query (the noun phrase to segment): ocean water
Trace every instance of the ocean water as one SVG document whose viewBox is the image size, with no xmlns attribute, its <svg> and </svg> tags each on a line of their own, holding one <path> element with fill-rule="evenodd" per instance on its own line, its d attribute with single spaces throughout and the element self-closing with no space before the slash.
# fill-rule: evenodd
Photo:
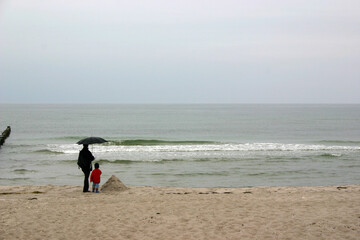
<svg viewBox="0 0 360 240">
<path fill-rule="evenodd" d="M 78 140 L 90 136 L 98 136 L 107 139 L 109 143 L 92 145 L 90 149 L 98 162 L 103 173 L 102 184 L 112 175 L 116 175 L 127 185 L 175 186 L 192 187 L 229 187 L 329 185 L 360 184 L 360 105 L 245 105 L 241 104 L 209 105 L 138 105 L 134 104 L 110 105 L 24 105 L 0 104 L 0 130 L 3 131 L 8 125 L 12 127 L 12 133 L 0 150 L 0 185 L 47 185 L 82 185 L 83 174 L 76 164 L 79 150 L 83 147 L 76 144 Z"/>
</svg>

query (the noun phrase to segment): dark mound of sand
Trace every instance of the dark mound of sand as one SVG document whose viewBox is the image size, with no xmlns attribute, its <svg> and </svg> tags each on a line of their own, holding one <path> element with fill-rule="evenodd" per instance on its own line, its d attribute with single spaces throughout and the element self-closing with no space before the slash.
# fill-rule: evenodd
<svg viewBox="0 0 360 240">
<path fill-rule="evenodd" d="M 103 192 L 119 191 L 123 191 L 127 189 L 129 189 L 120 181 L 119 177 L 118 179 L 115 175 L 112 175 L 102 187 L 101 190 Z"/>
</svg>

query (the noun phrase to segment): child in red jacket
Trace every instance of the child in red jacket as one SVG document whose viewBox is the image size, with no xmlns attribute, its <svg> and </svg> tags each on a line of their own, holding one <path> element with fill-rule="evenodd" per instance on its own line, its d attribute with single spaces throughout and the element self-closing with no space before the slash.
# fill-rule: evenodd
<svg viewBox="0 0 360 240">
<path fill-rule="evenodd" d="M 102 173 L 100 169 L 99 168 L 99 164 L 97 163 L 95 163 L 95 168 L 92 172 L 90 178 L 90 182 L 93 182 L 93 187 L 92 192 L 100 193 L 99 192 L 99 186 L 100 180 L 100 176 Z"/>
</svg>

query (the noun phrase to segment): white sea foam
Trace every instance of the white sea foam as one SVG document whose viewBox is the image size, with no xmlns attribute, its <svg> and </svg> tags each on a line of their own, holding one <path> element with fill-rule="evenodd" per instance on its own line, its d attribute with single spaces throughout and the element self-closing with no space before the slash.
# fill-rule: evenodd
<svg viewBox="0 0 360 240">
<path fill-rule="evenodd" d="M 360 147 L 356 146 L 335 146 L 317 145 L 295 144 L 269 143 L 246 143 L 242 144 L 216 144 L 172 145 L 139 146 L 126 146 L 102 145 L 90 146 L 90 151 L 98 153 L 125 152 L 202 152 L 225 151 L 242 151 L 246 152 L 253 151 L 323 151 L 334 151 L 338 150 L 345 151 L 359 151 Z M 66 154 L 77 154 L 82 149 L 78 145 L 70 144 L 49 144 L 47 146 L 48 150 L 53 151 L 62 152 Z"/>
</svg>

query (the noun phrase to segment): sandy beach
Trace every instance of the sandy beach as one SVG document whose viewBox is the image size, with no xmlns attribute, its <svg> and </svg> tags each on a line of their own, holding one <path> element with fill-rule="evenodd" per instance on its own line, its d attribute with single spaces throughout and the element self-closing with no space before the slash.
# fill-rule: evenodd
<svg viewBox="0 0 360 240">
<path fill-rule="evenodd" d="M 96 193 L 81 193 L 82 186 L 50 186 L 0 186 L 1 217 L 0 226 L 0 239 L 359 239 L 360 233 L 360 185 L 317 187 L 265 187 L 243 188 L 186 188 L 134 186 L 124 191 L 120 191 Z"/>
</svg>

